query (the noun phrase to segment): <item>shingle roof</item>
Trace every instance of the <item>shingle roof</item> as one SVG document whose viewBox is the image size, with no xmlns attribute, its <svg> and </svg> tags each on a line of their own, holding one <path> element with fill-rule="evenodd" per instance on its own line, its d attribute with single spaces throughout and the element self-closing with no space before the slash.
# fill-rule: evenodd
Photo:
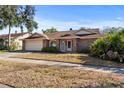
<svg viewBox="0 0 124 93">
<path fill-rule="evenodd" d="M 15 38 L 25 34 L 28 32 L 24 32 L 26 33 L 13 33 L 11 34 L 11 38 Z M 4 35 L 0 35 L 0 38 L 4 39 L 8 38 L 8 34 L 2 34 Z"/>
<path fill-rule="evenodd" d="M 30 36 L 27 38 L 25 39 L 29 39 L 38 38 L 40 37 L 44 39 L 49 39 L 45 34 L 35 33 L 34 34 Z"/>
<path fill-rule="evenodd" d="M 52 33 L 49 32 L 42 34 L 35 33 L 31 36 L 26 39 L 40 38 L 38 37 L 40 37 L 44 39 L 51 39 L 49 40 L 56 39 L 67 39 L 78 38 L 82 39 L 93 38 L 98 38 L 102 36 L 99 31 L 99 29 L 80 29 L 82 30 L 78 30 L 64 31 L 60 31 Z M 81 33 L 79 32 L 83 33 L 81 35 L 79 34 L 75 34 L 77 33 Z"/>
<path fill-rule="evenodd" d="M 50 39 L 65 39 L 78 38 L 83 38 L 81 39 L 86 38 L 97 38 L 101 37 L 101 35 L 99 31 L 99 29 L 84 29 L 80 30 L 76 30 L 66 31 L 62 31 L 51 33 L 45 33 L 49 38 Z M 79 32 L 89 32 L 89 34 L 79 35 L 77 35 L 75 34 Z"/>
</svg>

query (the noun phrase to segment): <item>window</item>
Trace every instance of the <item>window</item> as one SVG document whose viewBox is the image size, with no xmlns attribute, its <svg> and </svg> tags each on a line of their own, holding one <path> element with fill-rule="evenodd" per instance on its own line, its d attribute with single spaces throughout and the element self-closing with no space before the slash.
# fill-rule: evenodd
<svg viewBox="0 0 124 93">
<path fill-rule="evenodd" d="M 50 44 L 50 46 L 56 47 L 56 41 L 51 41 Z"/>
</svg>

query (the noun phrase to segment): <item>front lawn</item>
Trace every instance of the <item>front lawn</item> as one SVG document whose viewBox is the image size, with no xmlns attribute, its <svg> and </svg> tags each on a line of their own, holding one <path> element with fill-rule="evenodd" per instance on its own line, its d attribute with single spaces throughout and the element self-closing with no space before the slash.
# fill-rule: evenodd
<svg viewBox="0 0 124 93">
<path fill-rule="evenodd" d="M 77 88 L 84 87 L 124 87 L 124 75 L 120 75 L 108 73 L 98 72 L 87 70 L 76 69 L 69 67 L 60 67 L 50 66 L 31 64 L 24 63 L 8 62 L 0 60 L 0 83 L 15 87 L 28 87 L 26 88 L 33 87 L 57 87 L 55 88 L 62 87 L 79 87 Z"/>
<path fill-rule="evenodd" d="M 8 51 L 0 51 L 0 54 L 6 53 Z"/>
<path fill-rule="evenodd" d="M 56 54 L 42 53 L 30 53 L 32 54 L 28 54 L 18 55 L 14 57 L 28 59 L 43 60 L 55 61 L 68 62 L 73 63 L 86 65 L 97 66 L 101 66 L 116 67 L 124 67 L 124 64 L 123 63 L 108 61 L 99 59 L 91 57 L 85 54 Z"/>
</svg>

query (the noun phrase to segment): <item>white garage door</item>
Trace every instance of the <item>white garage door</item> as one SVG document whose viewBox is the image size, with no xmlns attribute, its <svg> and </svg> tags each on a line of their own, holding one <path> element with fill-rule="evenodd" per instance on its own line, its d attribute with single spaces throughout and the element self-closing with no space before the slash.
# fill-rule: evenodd
<svg viewBox="0 0 124 93">
<path fill-rule="evenodd" d="M 25 45 L 25 50 L 30 51 L 41 51 L 41 50 L 43 47 L 43 41 L 41 40 L 26 40 Z"/>
</svg>

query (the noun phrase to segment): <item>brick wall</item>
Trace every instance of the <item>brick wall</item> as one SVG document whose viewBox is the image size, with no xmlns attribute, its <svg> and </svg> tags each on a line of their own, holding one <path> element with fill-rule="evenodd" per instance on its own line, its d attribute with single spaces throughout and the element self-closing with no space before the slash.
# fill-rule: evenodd
<svg viewBox="0 0 124 93">
<path fill-rule="evenodd" d="M 60 48 L 60 40 L 56 40 L 56 46 L 59 50 Z"/>
<path fill-rule="evenodd" d="M 77 51 L 80 52 L 85 52 L 89 51 L 89 49 L 90 45 L 97 39 L 79 39 L 77 45 L 77 49 L 78 47 Z"/>
<path fill-rule="evenodd" d="M 25 51 L 25 42 L 27 41 L 23 40 L 22 43 L 22 50 Z"/>
<path fill-rule="evenodd" d="M 45 47 L 49 47 L 49 40 L 43 40 L 43 49 Z"/>
<path fill-rule="evenodd" d="M 77 39 L 73 39 L 72 42 L 72 48 L 73 52 L 76 52 L 77 50 Z"/>
<path fill-rule="evenodd" d="M 56 40 L 57 48 L 61 49 L 60 48 L 60 42 L 63 41 L 65 42 L 65 51 L 67 51 L 67 40 L 72 40 L 72 52 L 83 52 L 87 51 L 85 52 L 89 51 L 89 49 L 90 45 L 97 39 L 69 39 L 65 40 Z M 48 47 L 49 45 L 49 41 L 48 40 L 44 40 L 43 43 L 43 47 Z"/>
</svg>

